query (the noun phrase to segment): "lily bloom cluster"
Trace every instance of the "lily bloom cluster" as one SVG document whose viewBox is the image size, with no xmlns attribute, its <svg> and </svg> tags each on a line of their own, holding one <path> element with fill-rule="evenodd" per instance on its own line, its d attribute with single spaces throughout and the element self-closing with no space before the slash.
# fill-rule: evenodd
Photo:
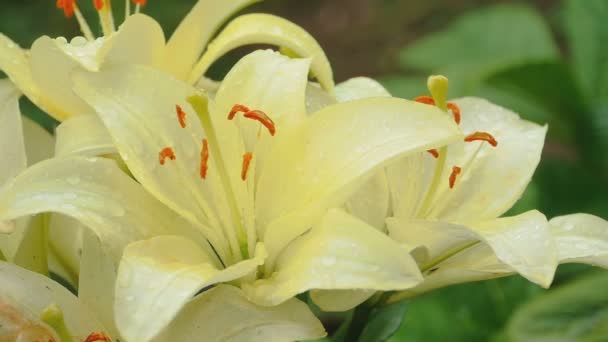
<svg viewBox="0 0 608 342">
<path fill-rule="evenodd" d="M 40 37 L 27 52 L 0 35 L 0 67 L 10 78 L 0 82 L 0 145 L 3 151 L 0 174 L 0 266 L 0 337 L 8 339 L 66 341 L 288 341 L 320 338 L 326 334 L 321 323 L 296 295 L 306 293 L 324 311 L 347 311 L 371 298 L 389 304 L 435 288 L 461 282 L 487 279 L 517 273 L 547 288 L 559 262 L 584 262 L 608 267 L 608 221 L 590 215 L 576 214 L 548 220 L 535 210 L 513 217 L 500 217 L 519 199 L 539 162 L 547 128 L 518 118 L 516 114 L 479 98 L 447 99 L 447 78 L 432 75 L 427 85 L 431 94 L 411 101 L 392 97 L 378 82 L 359 77 L 334 86 L 331 67 L 321 47 L 307 32 L 289 21 L 263 13 L 236 17 L 208 44 L 225 19 L 254 0 L 199 0 L 166 43 L 161 26 L 138 11 L 145 1 L 135 1 L 136 9 L 116 31 L 110 0 L 94 1 L 105 35 L 95 39 L 75 1 L 59 1 L 56 5 L 79 22 L 84 35 L 70 41 Z M 235 47 L 254 43 L 281 46 L 281 52 L 260 49 L 242 58 L 220 83 L 203 77 L 212 63 Z M 18 102 L 21 93 L 62 123 L 53 138 L 20 116 Z M 47 277 L 52 273 L 79 292 L 77 297 Z M 38 146 L 56 146 L 44 156 Z M 130 2 L 125 1 L 127 15 L 131 13 Z"/>
</svg>

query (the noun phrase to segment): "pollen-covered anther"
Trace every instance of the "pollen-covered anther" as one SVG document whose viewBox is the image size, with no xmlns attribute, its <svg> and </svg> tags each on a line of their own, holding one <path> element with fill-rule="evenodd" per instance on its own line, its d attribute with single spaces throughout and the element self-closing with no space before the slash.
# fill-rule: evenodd
<svg viewBox="0 0 608 342">
<path fill-rule="evenodd" d="M 494 147 L 495 147 L 499 144 L 498 143 L 492 135 L 486 132 L 479 132 L 479 131 L 466 136 L 464 139 L 465 142 L 481 141 L 485 141 L 487 142 Z"/>
<path fill-rule="evenodd" d="M 61 9 L 64 11 L 64 15 L 69 18 L 73 16 L 76 6 L 75 4 L 76 0 L 57 0 L 56 5 L 57 9 Z"/>
<path fill-rule="evenodd" d="M 243 105 L 238 104 L 234 105 L 230 112 L 228 116 L 228 120 L 233 120 L 237 113 L 241 112 L 245 113 L 250 111 L 250 109 Z"/>
<path fill-rule="evenodd" d="M 276 127 L 272 119 L 263 112 L 259 110 L 254 110 L 244 113 L 244 117 L 258 121 L 267 128 L 272 137 L 273 136 L 274 136 L 276 132 Z"/>
<path fill-rule="evenodd" d="M 200 176 L 202 179 L 206 179 L 208 168 L 209 152 L 209 148 L 207 139 L 203 139 L 202 141 L 202 145 L 200 159 L 200 163 L 199 172 Z"/>
<path fill-rule="evenodd" d="M 147 0 L 132 0 L 134 3 L 142 6 L 145 6 L 147 2 Z"/>
<path fill-rule="evenodd" d="M 415 100 L 413 101 L 429 105 L 435 105 L 435 103 L 434 99 L 430 96 L 419 96 L 413 99 Z"/>
<path fill-rule="evenodd" d="M 242 167 L 241 174 L 241 178 L 244 182 L 246 179 L 250 164 L 253 157 L 253 154 L 250 152 L 248 152 L 243 155 Z"/>
<path fill-rule="evenodd" d="M 179 123 L 182 128 L 186 128 L 186 113 L 179 104 L 174 107 L 176 108 L 176 112 Z"/>
<path fill-rule="evenodd" d="M 166 159 L 168 158 L 171 160 L 175 160 L 176 158 L 176 156 L 173 149 L 170 147 L 164 147 L 159 153 L 159 161 L 160 165 L 165 165 Z"/>
<path fill-rule="evenodd" d="M 448 102 L 447 104 L 447 108 L 451 110 L 455 121 L 458 124 L 460 124 L 461 120 L 461 112 L 459 106 L 452 102 Z"/>
<path fill-rule="evenodd" d="M 94 6 L 97 11 L 102 10 L 105 4 L 105 0 L 94 0 Z"/>
<path fill-rule="evenodd" d="M 439 157 L 439 153 L 437 149 L 430 149 L 432 150 L 428 150 L 426 151 L 430 154 L 436 159 Z"/>
<path fill-rule="evenodd" d="M 112 342 L 112 340 L 106 334 L 99 332 L 94 332 L 90 334 L 89 334 L 85 340 L 84 342 Z"/>
<path fill-rule="evenodd" d="M 453 166 L 452 169 L 452 171 L 449 177 L 449 186 L 451 189 L 454 188 L 457 178 L 460 174 L 462 170 L 461 168 L 457 166 Z"/>
</svg>

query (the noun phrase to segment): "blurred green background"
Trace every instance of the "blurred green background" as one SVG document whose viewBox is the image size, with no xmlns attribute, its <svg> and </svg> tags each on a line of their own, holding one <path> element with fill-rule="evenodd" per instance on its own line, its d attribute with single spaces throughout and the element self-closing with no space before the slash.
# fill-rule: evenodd
<svg viewBox="0 0 608 342">
<path fill-rule="evenodd" d="M 288 18 L 311 32 L 325 49 L 332 63 L 337 81 L 361 75 L 377 78 L 397 96 L 409 98 L 426 93 L 425 78 L 430 73 L 444 73 L 450 78 L 450 97 L 469 95 L 482 96 L 518 112 L 526 119 L 549 124 L 549 133 L 541 164 L 529 188 L 511 213 L 537 208 L 550 217 L 575 212 L 587 212 L 607 218 L 608 212 L 608 0 L 525 1 L 437 0 L 418 1 L 394 0 L 268 0 L 248 8 L 245 12 L 268 12 Z M 546 291 L 518 277 L 455 286 L 432 293 L 409 303 L 404 320 L 392 341 L 608 341 L 608 277 L 604 271 L 587 266 L 566 265 L 560 267 L 553 288 Z M 61 11 L 55 9 L 55 0 L 3 0 L 0 15 L 0 31 L 27 48 L 40 35 L 71 37 L 79 33 L 74 19 L 66 20 Z M 143 11 L 157 19 L 169 35 L 196 0 L 150 1 Z M 220 75 L 244 52 L 238 51 L 225 57 L 215 68 L 215 75 Z M 25 112 L 51 129 L 55 123 L 25 104 Z M 91 22 L 96 22 L 90 1 L 80 0 L 79 4 Z M 122 7 L 122 1 L 114 1 L 116 8 Z"/>
</svg>

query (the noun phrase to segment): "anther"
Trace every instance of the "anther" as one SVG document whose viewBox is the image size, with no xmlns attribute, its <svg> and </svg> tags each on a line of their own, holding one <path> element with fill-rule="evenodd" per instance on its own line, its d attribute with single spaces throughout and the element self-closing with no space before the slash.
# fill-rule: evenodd
<svg viewBox="0 0 608 342">
<path fill-rule="evenodd" d="M 181 127 L 184 128 L 186 127 L 186 113 L 185 113 L 180 105 L 176 105 L 175 107 L 178 120 Z"/>
<path fill-rule="evenodd" d="M 98 332 L 94 332 L 90 334 L 89 334 L 85 340 L 84 342 L 112 342 L 110 338 L 111 337 L 109 337 L 103 333 Z"/>
<path fill-rule="evenodd" d="M 234 105 L 230 112 L 228 116 L 228 120 L 233 120 L 236 115 L 238 112 L 242 112 L 245 113 L 250 111 L 250 109 L 243 105 L 237 104 L 235 105 Z"/>
<path fill-rule="evenodd" d="M 244 114 L 244 117 L 258 121 L 267 128 L 272 137 L 273 136 L 274 136 L 276 132 L 276 128 L 274 123 L 270 117 L 269 117 L 263 112 L 259 110 L 252 110 L 254 111 L 249 111 Z"/>
<path fill-rule="evenodd" d="M 132 0 L 135 4 L 143 6 L 145 6 L 147 2 L 147 0 Z"/>
<path fill-rule="evenodd" d="M 164 165 L 166 160 L 166 158 L 169 158 L 171 160 L 175 160 L 176 158 L 174 151 L 171 147 L 164 147 L 159 153 L 159 161 L 161 165 Z"/>
<path fill-rule="evenodd" d="M 438 150 L 434 149 L 430 149 L 432 150 L 428 150 L 426 151 L 430 154 L 436 159 L 439 157 L 439 153 Z"/>
<path fill-rule="evenodd" d="M 451 110 L 455 121 L 458 124 L 460 124 L 461 118 L 461 114 L 459 106 L 454 103 L 450 102 L 447 103 L 447 108 Z"/>
<path fill-rule="evenodd" d="M 61 9 L 64 11 L 64 15 L 68 18 L 72 17 L 74 13 L 75 9 L 75 1 L 77 0 L 57 0 L 56 5 L 57 9 Z"/>
<path fill-rule="evenodd" d="M 419 96 L 413 99 L 415 100 L 413 101 L 429 105 L 435 105 L 435 103 L 434 99 L 430 96 Z"/>
<path fill-rule="evenodd" d="M 461 168 L 457 166 L 453 166 L 452 171 L 449 177 L 449 186 L 451 189 L 454 188 L 457 177 L 459 176 L 462 170 Z"/>
<path fill-rule="evenodd" d="M 493 147 L 497 147 L 498 143 L 492 135 L 486 132 L 475 132 L 465 137 L 464 140 L 465 142 L 480 141 L 485 141 L 492 145 Z"/>
<path fill-rule="evenodd" d="M 202 142 L 202 146 L 200 158 L 200 166 L 199 170 L 200 176 L 202 179 L 206 179 L 208 169 L 209 149 L 208 143 L 207 139 L 203 139 Z"/>
<path fill-rule="evenodd" d="M 247 175 L 251 160 L 252 160 L 253 156 L 254 155 L 250 152 L 248 152 L 243 155 L 242 169 L 241 172 L 241 178 L 244 182 L 246 179 Z"/>
<path fill-rule="evenodd" d="M 94 5 L 95 9 L 99 11 L 99 10 L 103 9 L 104 5 L 105 5 L 105 1 L 103 0 L 94 0 Z"/>
</svg>

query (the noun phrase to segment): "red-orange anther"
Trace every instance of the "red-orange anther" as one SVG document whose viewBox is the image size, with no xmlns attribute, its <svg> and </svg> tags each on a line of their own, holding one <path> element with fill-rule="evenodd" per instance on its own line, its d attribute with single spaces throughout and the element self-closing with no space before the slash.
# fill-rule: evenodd
<svg viewBox="0 0 608 342">
<path fill-rule="evenodd" d="M 56 5 L 56 7 L 63 10 L 66 17 L 72 17 L 74 13 L 76 7 L 75 2 L 77 0 L 57 0 Z"/>
<path fill-rule="evenodd" d="M 179 104 L 175 106 L 178 120 L 181 127 L 184 128 L 186 127 L 186 113 Z"/>
<path fill-rule="evenodd" d="M 147 0 L 131 0 L 136 4 L 138 4 L 142 6 L 145 6 L 147 2 Z"/>
<path fill-rule="evenodd" d="M 252 160 L 253 156 L 254 155 L 250 152 L 248 152 L 243 155 L 242 169 L 241 172 L 241 178 L 244 182 L 246 179 L 247 175 L 251 160 Z"/>
<path fill-rule="evenodd" d="M 112 342 L 110 338 L 106 335 L 103 333 L 95 332 L 88 335 L 84 342 Z"/>
<path fill-rule="evenodd" d="M 459 176 L 462 170 L 461 168 L 457 166 L 453 166 L 452 171 L 449 177 L 449 186 L 450 188 L 454 188 L 457 177 Z"/>
<path fill-rule="evenodd" d="M 450 102 L 448 103 L 447 104 L 447 108 L 451 110 L 455 121 L 458 124 L 460 124 L 461 118 L 461 114 L 459 106 L 454 103 Z"/>
<path fill-rule="evenodd" d="M 434 149 L 430 149 L 432 150 L 428 150 L 426 151 L 430 154 L 436 159 L 439 157 L 439 153 L 438 150 Z"/>
<path fill-rule="evenodd" d="M 202 142 L 202 147 L 200 157 L 200 166 L 199 170 L 200 176 L 202 179 L 206 179 L 208 168 L 209 152 L 208 143 L 207 139 L 203 139 Z"/>
<path fill-rule="evenodd" d="M 228 120 L 233 120 L 237 113 L 239 112 L 243 112 L 245 113 L 250 111 L 250 109 L 243 105 L 237 104 L 235 105 L 234 105 L 230 112 L 228 116 Z"/>
<path fill-rule="evenodd" d="M 99 11 L 99 10 L 103 9 L 103 8 L 105 4 L 105 0 L 94 0 L 94 5 L 95 9 Z"/>
<path fill-rule="evenodd" d="M 492 135 L 486 132 L 475 132 L 465 137 L 464 140 L 465 142 L 480 141 L 485 141 L 492 145 L 493 147 L 497 147 L 498 143 Z"/>
<path fill-rule="evenodd" d="M 267 128 L 272 137 L 273 136 L 274 136 L 276 132 L 276 128 L 274 123 L 272 119 L 266 115 L 267 114 L 259 110 L 252 110 L 254 111 L 245 112 L 244 117 L 258 121 Z"/>
<path fill-rule="evenodd" d="M 171 160 L 175 160 L 176 158 L 174 151 L 171 147 L 164 147 L 159 153 L 159 161 L 161 165 L 164 165 L 166 160 L 166 158 L 169 158 Z"/>
<path fill-rule="evenodd" d="M 430 105 L 435 105 L 435 103 L 434 99 L 430 96 L 419 96 L 415 98 L 414 97 L 414 101 Z"/>
</svg>

